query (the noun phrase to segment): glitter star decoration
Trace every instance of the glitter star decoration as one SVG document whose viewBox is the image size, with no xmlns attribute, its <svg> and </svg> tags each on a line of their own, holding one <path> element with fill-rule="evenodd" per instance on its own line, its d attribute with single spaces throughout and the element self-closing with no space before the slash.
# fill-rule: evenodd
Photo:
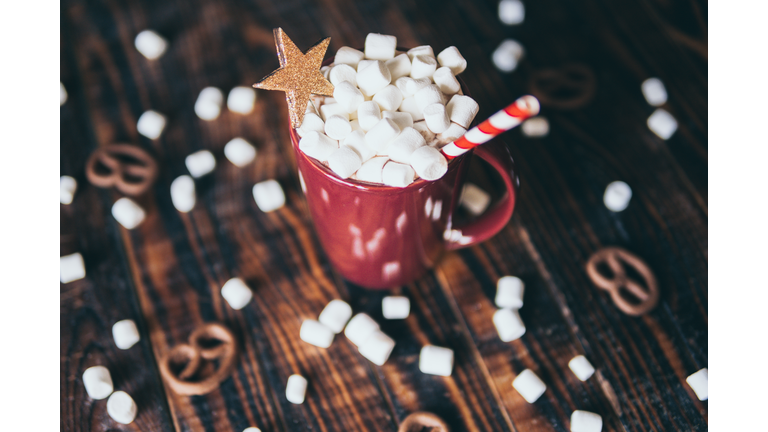
<svg viewBox="0 0 768 432">
<path fill-rule="evenodd" d="M 284 32 L 281 27 L 273 30 L 279 60 L 281 67 L 252 86 L 260 89 L 285 91 L 289 108 L 290 118 L 292 127 L 297 128 L 301 125 L 310 99 L 310 94 L 333 96 L 334 87 L 323 75 L 320 68 L 331 38 L 324 39 L 309 49 L 306 54 L 299 50 L 293 42 Z"/>
</svg>

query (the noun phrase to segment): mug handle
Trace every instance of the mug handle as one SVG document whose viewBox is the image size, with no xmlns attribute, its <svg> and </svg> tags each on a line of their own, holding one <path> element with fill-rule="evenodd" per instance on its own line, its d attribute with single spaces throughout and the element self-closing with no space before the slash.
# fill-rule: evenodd
<svg viewBox="0 0 768 432">
<path fill-rule="evenodd" d="M 505 195 L 482 215 L 474 220 L 446 231 L 445 246 L 447 250 L 455 250 L 475 245 L 492 237 L 505 227 L 512 215 L 515 206 L 517 193 L 517 178 L 515 172 L 515 165 L 507 147 L 501 139 L 478 146 L 474 150 L 474 154 L 490 164 L 500 175 L 507 190 Z"/>
</svg>

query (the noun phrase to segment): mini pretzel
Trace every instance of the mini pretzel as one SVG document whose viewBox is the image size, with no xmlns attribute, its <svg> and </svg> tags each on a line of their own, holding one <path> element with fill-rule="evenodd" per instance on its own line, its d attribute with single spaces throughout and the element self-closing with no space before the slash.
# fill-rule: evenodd
<svg viewBox="0 0 768 432">
<path fill-rule="evenodd" d="M 647 264 L 638 257 L 623 249 L 616 247 L 608 247 L 597 251 L 590 258 L 586 265 L 588 275 L 593 283 L 598 287 L 609 292 L 613 301 L 618 308 L 628 315 L 638 316 L 646 313 L 655 307 L 659 299 L 659 289 L 655 276 Z M 627 276 L 624 265 L 631 267 L 644 279 L 645 287 Z M 613 273 L 613 277 L 609 277 L 599 271 L 598 264 L 605 264 Z"/>
<path fill-rule="evenodd" d="M 426 412 L 414 412 L 405 418 L 399 427 L 398 432 L 421 432 L 427 430 L 433 432 L 448 432 L 449 430 L 448 426 L 441 418 L 434 414 Z"/>
<path fill-rule="evenodd" d="M 158 175 L 158 166 L 155 160 L 145 151 L 137 146 L 126 144 L 113 144 L 99 148 L 93 152 L 86 163 L 86 177 L 95 186 L 103 188 L 115 187 L 119 191 L 131 196 L 137 196 L 143 194 L 154 182 Z"/>
</svg>

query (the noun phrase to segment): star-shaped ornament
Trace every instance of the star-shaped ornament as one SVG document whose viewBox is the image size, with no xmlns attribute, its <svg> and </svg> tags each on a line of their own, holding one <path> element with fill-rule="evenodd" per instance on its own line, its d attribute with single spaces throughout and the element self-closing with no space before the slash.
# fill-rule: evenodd
<svg viewBox="0 0 768 432">
<path fill-rule="evenodd" d="M 280 90 L 285 92 L 290 114 L 292 128 L 298 128 L 302 123 L 311 94 L 327 96 L 333 96 L 334 86 L 325 78 L 320 70 L 321 65 L 330 41 L 330 37 L 326 38 L 309 49 L 306 53 L 302 53 L 280 27 L 273 30 L 279 60 L 281 67 L 265 77 L 252 87 L 269 90 Z"/>
</svg>

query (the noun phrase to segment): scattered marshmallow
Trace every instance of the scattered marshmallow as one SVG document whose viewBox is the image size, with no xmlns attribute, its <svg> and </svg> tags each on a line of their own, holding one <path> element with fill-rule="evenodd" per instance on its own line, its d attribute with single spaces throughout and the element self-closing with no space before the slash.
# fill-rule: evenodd
<svg viewBox="0 0 768 432">
<path fill-rule="evenodd" d="M 493 322 L 496 328 L 500 338 L 504 342 L 509 342 L 518 339 L 523 336 L 526 330 L 523 322 L 517 310 L 505 308 L 495 311 L 493 318 Z"/>
<path fill-rule="evenodd" d="M 666 104 L 668 96 L 666 89 L 662 81 L 657 78 L 649 78 L 643 82 L 641 86 L 641 90 L 647 102 L 653 106 L 660 106 Z"/>
<path fill-rule="evenodd" d="M 252 191 L 256 203 L 260 210 L 266 213 L 283 207 L 285 203 L 285 195 L 282 188 L 278 182 L 274 180 L 267 180 L 255 184 Z"/>
<path fill-rule="evenodd" d="M 134 421 L 137 413 L 137 406 L 131 396 L 122 391 L 115 391 L 109 398 L 107 402 L 107 412 L 110 417 L 117 422 L 123 424 L 129 424 Z"/>
<path fill-rule="evenodd" d="M 174 180 L 171 185 L 170 190 L 172 202 L 174 206 L 179 212 L 186 213 L 192 210 L 196 202 L 195 187 L 194 181 L 190 176 L 182 175 Z"/>
<path fill-rule="evenodd" d="M 364 131 L 370 131 L 373 127 L 377 125 L 382 118 L 381 115 L 381 109 L 377 103 L 373 101 L 367 101 L 362 103 L 361 103 L 357 111 L 359 124 Z"/>
<path fill-rule="evenodd" d="M 364 51 L 366 59 L 379 60 L 388 60 L 394 58 L 397 43 L 397 39 L 395 36 L 385 35 L 373 33 L 369 33 L 366 38 Z"/>
<path fill-rule="evenodd" d="M 305 115 L 300 127 L 297 128 L 297 132 L 300 137 L 304 137 L 308 133 L 314 131 L 324 133 L 324 122 L 322 118 L 317 114 L 313 112 L 309 112 L 305 114 Z"/>
<path fill-rule="evenodd" d="M 232 309 L 239 310 L 246 306 L 251 301 L 253 294 L 251 290 L 241 278 L 231 278 L 221 287 L 221 295 L 227 302 Z"/>
<path fill-rule="evenodd" d="M 411 60 L 408 55 L 404 53 L 396 56 L 392 59 L 386 61 L 385 64 L 389 70 L 391 76 L 391 80 L 394 81 L 401 77 L 408 76 L 410 75 L 412 67 Z"/>
<path fill-rule="evenodd" d="M 513 276 L 502 276 L 497 283 L 497 293 L 495 297 L 495 303 L 500 308 L 505 308 L 520 309 L 523 305 L 524 283 L 520 278 Z"/>
<path fill-rule="evenodd" d="M 299 140 L 299 147 L 302 152 L 311 157 L 323 162 L 338 148 L 338 142 L 319 132 L 315 131 L 311 131 Z"/>
<path fill-rule="evenodd" d="M 323 121 L 327 121 L 332 116 L 337 115 L 349 119 L 349 115 L 346 110 L 346 106 L 339 103 L 328 104 L 326 103 L 320 107 L 320 111 L 321 115 Z"/>
<path fill-rule="evenodd" d="M 83 259 L 81 253 L 74 253 L 72 254 L 60 257 L 60 279 L 61 283 L 69 283 L 84 278 L 86 273 Z"/>
<path fill-rule="evenodd" d="M 455 76 L 466 70 L 467 62 L 455 46 L 452 46 L 445 49 L 438 54 L 437 59 L 440 65 L 440 66 L 449 67 Z"/>
<path fill-rule="evenodd" d="M 167 41 L 162 36 L 151 30 L 144 30 L 137 35 L 134 42 L 137 50 L 149 60 L 154 60 L 163 55 L 167 48 Z"/>
<path fill-rule="evenodd" d="M 423 55 L 435 58 L 434 52 L 431 46 L 427 45 L 422 45 L 424 46 L 419 46 L 411 49 L 406 52 L 411 61 L 418 55 Z"/>
<path fill-rule="evenodd" d="M 378 366 L 382 366 L 386 362 L 395 346 L 394 340 L 379 330 L 375 330 L 359 347 L 359 351 L 362 356 Z"/>
<path fill-rule="evenodd" d="M 199 178 L 213 171 L 216 166 L 216 161 L 214 156 L 209 150 L 201 150 L 186 156 L 185 163 L 187 168 L 193 178 Z"/>
<path fill-rule="evenodd" d="M 420 371 L 426 374 L 445 376 L 450 376 L 451 374 L 454 362 L 454 353 L 452 349 L 431 345 L 426 345 L 421 349 L 419 359 L 419 367 Z"/>
<path fill-rule="evenodd" d="M 334 115 L 326 120 L 324 128 L 326 135 L 332 139 L 337 140 L 341 140 L 351 133 L 352 129 L 351 125 L 348 119 L 344 117 L 338 115 Z"/>
<path fill-rule="evenodd" d="M 603 198 L 605 206 L 610 210 L 614 212 L 620 212 L 626 209 L 628 206 L 632 196 L 632 191 L 629 185 L 621 181 L 614 181 L 607 186 Z"/>
<path fill-rule="evenodd" d="M 336 53 L 334 60 L 334 64 L 346 64 L 356 68 L 360 61 L 364 58 L 365 54 L 361 51 L 346 46 L 340 48 Z"/>
<path fill-rule="evenodd" d="M 382 301 L 382 311 L 384 319 L 404 319 L 409 316 L 410 308 L 410 300 L 404 296 L 385 296 Z"/>
<path fill-rule="evenodd" d="M 117 347 L 122 350 L 127 350 L 140 341 L 140 336 L 136 325 L 134 321 L 129 319 L 116 322 L 113 326 L 112 329 L 113 338 Z"/>
<path fill-rule="evenodd" d="M 64 105 L 66 102 L 68 98 L 68 94 L 63 84 L 63 83 L 60 82 L 60 106 Z"/>
<path fill-rule="evenodd" d="M 303 341 L 321 348 L 328 348 L 331 344 L 334 338 L 335 334 L 333 331 L 323 324 L 314 320 L 304 320 L 300 329 L 300 337 Z"/>
<path fill-rule="evenodd" d="M 571 359 L 568 364 L 569 367 L 581 382 L 585 381 L 593 375 L 595 371 L 594 367 L 591 364 L 583 355 L 578 355 Z"/>
<path fill-rule="evenodd" d="M 523 3 L 519 0 L 503 0 L 499 3 L 498 14 L 499 18 L 502 23 L 508 25 L 516 25 L 520 24 L 524 21 L 525 13 L 525 9 Z"/>
<path fill-rule="evenodd" d="M 357 73 L 357 84 L 364 96 L 371 97 L 380 90 L 390 84 L 391 80 L 391 74 L 383 61 L 378 61 L 365 68 Z"/>
<path fill-rule="evenodd" d="M 357 72 L 355 68 L 349 65 L 345 64 L 339 64 L 332 67 L 329 74 L 329 81 L 335 86 L 340 84 L 345 81 L 350 83 L 355 86 L 357 85 Z"/>
<path fill-rule="evenodd" d="M 335 299 L 328 303 L 319 316 L 318 321 L 323 324 L 334 333 L 337 334 L 343 330 L 352 315 L 352 310 L 349 304 L 341 300 Z"/>
<path fill-rule="evenodd" d="M 387 153 L 390 159 L 394 161 L 406 164 L 410 164 L 410 156 L 415 150 L 421 147 L 426 146 L 426 142 L 420 133 L 414 129 L 409 127 L 401 131 L 399 135 L 390 142 L 387 148 Z"/>
<path fill-rule="evenodd" d="M 101 400 L 109 396 L 113 391 L 113 384 L 109 370 L 103 366 L 94 366 L 85 370 L 82 378 L 85 389 L 91 399 Z"/>
<path fill-rule="evenodd" d="M 376 156 L 376 151 L 365 142 L 365 132 L 361 129 L 354 130 L 342 141 L 342 146 L 346 146 L 355 151 L 360 158 L 361 164 Z"/>
<path fill-rule="evenodd" d="M 116 201 L 112 208 L 112 215 L 121 225 L 130 230 L 136 227 L 144 220 L 146 215 L 144 210 L 136 203 L 132 200 L 124 196 Z"/>
<path fill-rule="evenodd" d="M 61 204 L 69 205 L 72 201 L 77 188 L 77 184 L 76 180 L 72 177 L 68 176 L 60 176 L 60 200 Z"/>
<path fill-rule="evenodd" d="M 364 313 L 359 313 L 353 317 L 346 326 L 344 333 L 347 338 L 354 344 L 359 347 L 372 335 L 380 329 L 379 325 L 368 315 Z"/>
<path fill-rule="evenodd" d="M 374 157 L 363 164 L 356 174 L 356 179 L 372 183 L 382 183 L 382 174 L 384 165 L 389 161 L 388 157 Z"/>
<path fill-rule="evenodd" d="M 137 123 L 137 131 L 144 136 L 151 139 L 157 139 L 161 134 L 166 124 L 166 119 L 164 115 L 152 110 L 148 110 L 141 115 Z"/>
<path fill-rule="evenodd" d="M 286 399 L 290 402 L 294 404 L 301 404 L 304 402 L 307 388 L 308 384 L 307 380 L 303 376 L 296 374 L 289 376 L 286 387 Z"/>
<path fill-rule="evenodd" d="M 435 72 L 437 68 L 437 60 L 432 56 L 422 55 L 418 55 L 413 58 L 410 75 L 413 79 L 427 78 L 431 77 Z"/>
<path fill-rule="evenodd" d="M 410 156 L 408 162 L 419 176 L 426 180 L 432 181 L 443 177 L 448 168 L 448 164 L 444 155 L 434 148 L 429 146 L 424 146 L 415 150 Z"/>
<path fill-rule="evenodd" d="M 467 132 L 467 128 L 465 128 L 455 123 L 451 123 L 451 124 L 447 130 L 440 134 L 442 139 L 445 142 L 455 141 L 462 136 Z"/>
<path fill-rule="evenodd" d="M 195 103 L 194 110 L 198 117 L 204 120 L 208 121 L 216 119 L 220 114 L 221 106 L 223 102 L 223 93 L 218 88 L 212 87 L 205 87 L 200 93 Z"/>
<path fill-rule="evenodd" d="M 435 133 L 441 133 L 447 130 L 451 124 L 445 106 L 441 103 L 434 103 L 424 108 L 423 113 L 426 124 L 431 131 Z"/>
<path fill-rule="evenodd" d="M 381 119 L 377 124 L 366 133 L 365 140 L 370 147 L 377 151 L 377 153 L 385 149 L 391 140 L 392 140 L 400 134 L 400 128 L 390 119 Z"/>
<path fill-rule="evenodd" d="M 357 67 L 356 69 L 358 73 L 360 72 L 367 67 L 378 62 L 378 60 L 366 60 L 364 59 L 359 62 Z"/>
<path fill-rule="evenodd" d="M 542 380 L 532 371 L 529 369 L 525 369 L 514 379 L 512 385 L 528 403 L 534 403 L 546 390 L 546 386 Z"/>
<path fill-rule="evenodd" d="M 229 141 L 224 148 L 224 153 L 226 158 L 237 167 L 241 168 L 253 161 L 257 154 L 256 148 L 244 139 L 239 137 L 236 137 Z M 320 118 L 313 114 L 315 118 L 319 119 Z"/>
<path fill-rule="evenodd" d="M 390 84 L 385 87 L 374 95 L 372 100 L 377 103 L 382 111 L 393 111 L 398 109 L 403 100 L 403 96 L 400 90 L 395 86 Z"/>
<path fill-rule="evenodd" d="M 461 90 L 461 86 L 450 68 L 446 67 L 441 67 L 435 71 L 432 77 L 435 83 L 439 88 L 441 92 L 447 95 L 452 95 L 457 93 Z"/>
<path fill-rule="evenodd" d="M 475 100 L 468 96 L 455 94 L 447 104 L 446 107 L 450 120 L 466 129 L 469 127 L 477 114 L 479 110 L 479 106 Z"/>
<path fill-rule="evenodd" d="M 402 130 L 408 127 L 412 127 L 414 123 L 412 117 L 409 113 L 396 111 L 383 111 L 381 114 L 383 118 L 388 118 L 395 122 L 396 125 Z"/>
<path fill-rule="evenodd" d="M 362 165 L 362 160 L 360 155 L 352 148 L 348 146 L 342 146 L 335 150 L 328 158 L 328 165 L 332 171 L 340 177 L 344 179 L 348 178 L 354 174 Z"/>
<path fill-rule="evenodd" d="M 526 120 L 522 123 L 521 128 L 522 132 L 525 136 L 532 137 L 543 137 L 548 135 L 549 129 L 549 124 L 547 119 L 543 117 L 534 117 Z"/>
<path fill-rule="evenodd" d="M 595 413 L 580 410 L 576 410 L 572 413 L 570 421 L 571 422 L 570 431 L 573 432 L 601 432 L 603 422 L 601 416 Z"/>
<path fill-rule="evenodd" d="M 424 118 L 423 114 L 416 101 L 414 96 L 410 96 L 403 99 L 403 101 L 400 106 L 399 110 L 406 113 L 410 114 L 414 123 L 425 119 Z"/>
<path fill-rule="evenodd" d="M 227 100 L 227 106 L 230 111 L 242 114 L 250 114 L 253 110 L 256 98 L 256 92 L 252 87 L 239 86 L 233 88 L 229 93 Z"/>
<path fill-rule="evenodd" d="M 492 60 L 495 66 L 502 72 L 512 72 L 517 68 L 519 60 L 521 59 L 524 53 L 524 49 L 520 43 L 511 39 L 505 39 L 492 54 Z"/>
<path fill-rule="evenodd" d="M 433 84 L 431 84 L 416 92 L 413 97 L 419 110 L 423 113 L 424 109 L 428 106 L 436 103 L 441 104 L 443 103 L 442 94 L 438 86 Z"/>
<path fill-rule="evenodd" d="M 477 216 L 483 213 L 487 208 L 490 203 L 491 199 L 489 194 L 474 184 L 467 182 L 464 187 L 460 199 L 460 204 L 468 210 L 472 215 Z"/>
<path fill-rule="evenodd" d="M 656 135 L 665 140 L 669 139 L 674 134 L 678 127 L 678 123 L 670 113 L 663 109 L 659 108 L 648 118 L 647 123 L 648 126 Z"/>
<path fill-rule="evenodd" d="M 385 165 L 382 171 L 382 182 L 386 185 L 396 187 L 406 187 L 414 181 L 415 172 L 411 166 L 391 161 Z"/>
<path fill-rule="evenodd" d="M 700 401 L 708 400 L 708 368 L 704 368 L 686 378 L 686 381 L 690 387 L 691 387 Z"/>
<path fill-rule="evenodd" d="M 335 86 L 333 94 L 338 103 L 339 104 L 344 107 L 345 111 L 349 113 L 356 112 L 361 104 L 365 102 L 365 98 L 358 88 L 351 82 L 347 81 L 343 81 L 336 85 Z"/>
</svg>

